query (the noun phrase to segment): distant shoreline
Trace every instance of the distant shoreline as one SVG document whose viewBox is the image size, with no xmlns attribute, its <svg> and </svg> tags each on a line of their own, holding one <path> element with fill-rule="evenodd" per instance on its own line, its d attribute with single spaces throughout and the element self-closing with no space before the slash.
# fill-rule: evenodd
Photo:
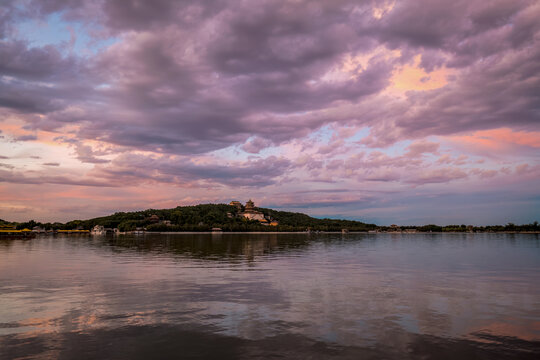
<svg viewBox="0 0 540 360">
<path fill-rule="evenodd" d="M 212 234 L 216 235 L 229 234 L 304 234 L 308 235 L 321 234 L 340 234 L 344 235 L 351 234 L 367 234 L 372 235 L 385 234 L 404 235 L 427 234 L 540 234 L 540 231 L 518 232 L 505 231 L 499 232 L 466 232 L 417 232 L 413 233 L 401 232 L 380 232 L 372 233 L 364 231 L 351 231 L 347 233 L 343 233 L 339 231 L 310 232 L 301 231 L 295 232 L 278 232 L 280 231 L 272 232 L 234 232 L 218 231 L 214 232 L 210 231 L 204 232 L 146 232 L 142 234 L 136 234 L 128 233 L 119 235 L 140 235 L 149 234 L 156 235 L 179 234 Z"/>
<path fill-rule="evenodd" d="M 314 231 L 310 232 L 302 231 L 257 231 L 247 232 L 207 231 L 166 232 L 149 232 L 149 231 L 137 233 L 131 232 L 127 232 L 100 234 L 93 234 L 89 232 L 84 233 L 64 231 L 65 232 L 28 232 L 26 237 L 4 233 L 0 233 L 0 239 L 11 238 L 28 238 L 63 235 L 67 235 L 109 237 L 124 236 L 129 235 L 137 237 L 147 235 L 194 235 L 198 234 L 211 235 L 239 235 L 243 234 L 260 235 L 266 234 L 270 235 L 283 234 L 292 234 L 315 235 L 333 234 L 348 235 L 355 234 L 378 235 L 406 235 L 429 234 L 516 234 L 540 234 L 540 231 L 522 231 L 476 232 L 447 232 L 443 231 L 423 232 L 383 232 L 351 231 L 347 232 L 335 231 Z"/>
</svg>

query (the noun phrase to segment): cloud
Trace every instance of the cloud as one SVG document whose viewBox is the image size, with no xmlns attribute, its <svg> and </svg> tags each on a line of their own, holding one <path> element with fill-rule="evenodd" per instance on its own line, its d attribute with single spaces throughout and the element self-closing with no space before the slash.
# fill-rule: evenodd
<svg viewBox="0 0 540 360">
<path fill-rule="evenodd" d="M 56 167 L 60 166 L 60 163 L 56 162 L 47 162 L 42 164 L 45 166 L 52 166 Z"/>
<path fill-rule="evenodd" d="M 440 144 L 432 142 L 423 141 L 419 142 L 415 142 L 410 145 L 409 145 L 407 153 L 404 155 L 411 158 L 415 158 L 421 156 L 421 155 L 426 153 L 433 154 L 437 154 L 438 152 L 439 145 Z"/>
<path fill-rule="evenodd" d="M 91 146 L 87 145 L 84 145 L 80 143 L 77 143 L 75 152 L 76 152 L 76 158 L 82 162 L 85 163 L 101 164 L 110 162 L 110 160 L 104 159 L 99 158 L 95 156 L 95 153 Z"/>
<path fill-rule="evenodd" d="M 205 189 L 207 198 L 225 188 L 249 187 L 250 191 L 268 191 L 269 197 L 313 186 L 318 189 L 349 188 L 351 192 L 366 188 L 399 190 L 401 198 L 423 187 L 498 185 L 506 181 L 522 183 L 535 177 L 539 139 L 538 106 L 540 99 L 540 48 L 537 44 L 540 33 L 538 2 L 525 0 L 467 1 L 337 1 L 330 2 L 263 0 L 256 3 L 218 0 L 200 2 L 113 0 L 94 1 L 28 0 L 25 6 L 4 3 L 0 12 L 0 107 L 4 152 L 16 168 L 3 167 L 3 182 L 35 184 L 68 184 L 99 187 L 118 186 L 163 186 Z M 78 46 L 36 43 L 26 38 L 20 24 L 50 20 L 52 14 L 63 27 L 74 29 Z M 24 155 L 35 153 L 41 144 L 52 153 L 41 153 L 43 168 L 16 172 Z M 83 169 L 75 175 L 69 165 L 75 163 Z"/>
<path fill-rule="evenodd" d="M 471 174 L 477 175 L 478 176 L 483 179 L 490 178 L 491 178 L 497 175 L 499 171 L 495 170 L 491 170 L 479 169 L 475 168 L 471 170 Z"/>
<path fill-rule="evenodd" d="M 16 168 L 14 166 L 10 164 L 0 163 L 0 167 L 6 168 L 8 169 L 12 169 Z"/>
<path fill-rule="evenodd" d="M 129 154 L 125 154 L 116 158 L 110 165 L 97 168 L 93 175 L 97 178 L 104 178 L 116 183 L 134 184 L 148 182 L 176 183 L 180 185 L 187 185 L 194 182 L 200 182 L 201 187 L 216 184 L 220 184 L 240 187 L 245 186 L 261 187 L 275 183 L 279 177 L 285 174 L 291 165 L 289 160 L 272 156 L 262 159 L 250 160 L 243 162 L 233 162 L 223 164 L 215 163 L 198 164 L 191 161 L 187 158 L 175 158 L 157 157 Z"/>
<path fill-rule="evenodd" d="M 460 169 L 452 168 L 439 168 L 441 169 L 427 170 L 422 172 L 407 179 L 406 182 L 417 185 L 429 184 L 438 183 L 446 183 L 451 181 L 460 179 L 464 179 L 468 177 L 467 173 Z"/>
<path fill-rule="evenodd" d="M 0 170 L 0 182 L 19 184 L 47 184 L 70 185 L 82 186 L 99 187 L 110 187 L 121 186 L 119 185 L 104 181 L 81 176 L 49 175 L 44 173 L 33 175 L 27 175 L 19 171 L 8 171 Z"/>
<path fill-rule="evenodd" d="M 261 150 L 270 146 L 271 146 L 272 142 L 269 140 L 257 137 L 253 139 L 252 139 L 247 142 L 242 146 L 242 150 L 247 151 L 245 152 L 256 154 L 260 152 Z"/>
<path fill-rule="evenodd" d="M 32 141 L 37 140 L 37 137 L 38 136 L 29 134 L 30 135 L 21 135 L 14 138 L 14 141 Z"/>
<path fill-rule="evenodd" d="M 79 1 L 62 2 L 56 1 L 35 2 L 36 11 L 27 16 L 39 16 L 59 12 L 65 18 L 86 23 L 84 14 L 112 34 L 122 34 L 121 41 L 88 58 L 65 56 L 55 46 L 31 47 L 22 40 L 7 41 L 0 46 L 0 71 L 15 79 L 2 83 L 4 97 L 0 99 L 0 105 L 22 112 L 46 114 L 44 118 L 29 120 L 34 128 L 52 130 L 73 122 L 80 125 L 78 136 L 82 139 L 95 139 L 121 146 L 173 154 L 204 153 L 247 142 L 244 149 L 257 153 L 259 138 L 277 144 L 304 136 L 326 124 L 340 122 L 372 126 L 371 138 L 363 140 L 365 145 L 384 146 L 406 137 L 415 138 L 436 134 L 450 134 L 470 129 L 483 129 L 506 124 L 509 117 L 520 120 L 516 125 L 529 126 L 533 123 L 538 95 L 526 90 L 536 83 L 536 51 L 529 51 L 526 46 L 539 29 L 531 20 L 539 8 L 526 1 L 499 1 L 486 7 L 482 2 L 459 1 L 455 2 L 435 1 L 425 4 L 405 0 L 388 9 L 374 1 L 374 7 L 387 9 L 374 18 L 366 5 L 347 1 L 329 4 L 306 2 L 264 1 L 257 6 L 247 3 L 240 4 L 217 1 L 193 4 L 161 0 L 149 7 L 135 1 L 111 1 L 91 6 Z M 397 101 L 377 107 L 371 98 L 389 87 L 392 73 L 400 63 L 410 62 L 418 54 L 429 78 L 434 69 L 444 66 L 464 69 L 447 86 L 436 90 L 409 94 L 403 103 Z M 327 78 L 350 54 L 368 57 L 346 81 Z M 401 55 L 397 60 L 370 53 L 380 45 L 390 49 L 400 48 Z M 355 115 L 328 111 L 350 105 L 359 107 Z M 472 53 L 478 44 L 498 44 Z"/>
<path fill-rule="evenodd" d="M 0 73 L 4 75 L 23 80 L 59 81 L 66 78 L 73 77 L 76 66 L 76 58 L 72 57 L 64 57 L 57 47 L 50 45 L 39 47 L 29 47 L 29 44 L 20 40 L 0 42 Z"/>
</svg>

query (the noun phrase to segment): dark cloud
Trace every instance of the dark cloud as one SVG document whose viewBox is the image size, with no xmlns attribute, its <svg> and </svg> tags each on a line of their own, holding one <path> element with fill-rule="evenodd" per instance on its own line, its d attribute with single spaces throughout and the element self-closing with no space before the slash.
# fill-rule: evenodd
<svg viewBox="0 0 540 360">
<path fill-rule="evenodd" d="M 51 114 L 44 118 L 33 116 L 25 118 L 34 128 L 49 130 L 63 125 L 67 122 L 76 122 L 84 120 L 73 116 L 66 120 L 58 119 L 58 114 L 81 103 L 87 108 L 100 94 L 92 90 L 96 82 L 91 79 L 89 70 L 86 65 L 82 64 L 82 60 L 70 55 L 63 55 L 58 46 L 48 45 L 41 47 L 32 47 L 26 42 L 19 40 L 0 41 L 0 107 L 13 110 L 25 114 Z"/>
<path fill-rule="evenodd" d="M 5 82 L 0 79 L 0 107 L 2 107 L 14 110 L 18 112 L 34 114 L 43 113 L 47 113 L 62 108 L 63 104 L 65 104 L 65 100 L 50 95 L 58 91 L 54 89 L 48 89 L 47 87 L 40 85 L 31 85 L 19 82 Z"/>
<path fill-rule="evenodd" d="M 484 57 L 513 48 L 521 47 L 527 42 L 533 41 L 538 28 L 531 20 L 539 11 L 534 1 L 526 0 L 522 1 L 504 0 L 486 2 L 461 0 L 449 2 L 440 0 L 426 2 L 410 1 L 398 1 L 389 13 L 379 21 L 371 20 L 364 26 L 364 30 L 393 48 L 405 49 L 407 55 L 415 54 L 407 50 L 422 51 L 428 51 L 428 56 L 433 60 L 434 53 L 442 51 L 453 57 L 447 64 L 460 67 L 468 65 Z M 430 60 L 423 63 L 429 68 Z"/>
<path fill-rule="evenodd" d="M 177 159 L 159 158 L 130 154 L 125 154 L 118 157 L 108 166 L 101 166 L 92 174 L 98 178 L 107 178 L 114 182 L 134 184 L 147 181 L 153 182 L 158 181 L 183 185 L 201 180 L 210 184 L 218 184 L 236 186 L 251 186 L 260 187 L 275 183 L 280 176 L 284 175 L 291 166 L 290 160 L 271 156 L 267 158 L 226 164 L 197 164 L 185 158 Z"/>
<path fill-rule="evenodd" d="M 9 76 L 24 80 L 29 80 L 56 81 L 67 78 L 72 78 L 76 69 L 76 61 L 74 57 L 64 57 L 58 48 L 51 45 L 29 48 L 27 43 L 20 40 L 11 41 L 0 42 L 0 73 L 5 76 Z"/>
<path fill-rule="evenodd" d="M 68 124 L 78 125 L 79 139 L 94 139 L 123 147 L 167 154 L 200 154 L 239 144 L 246 152 L 256 153 L 265 147 L 305 136 L 325 125 L 334 123 L 369 126 L 371 135 L 362 142 L 369 146 L 385 146 L 399 140 L 505 126 L 529 130 L 538 128 L 538 108 L 540 89 L 540 48 L 538 43 L 540 7 L 533 1 L 400 1 L 380 19 L 374 18 L 372 8 L 389 3 L 385 1 L 362 2 L 262 1 L 257 3 L 221 1 L 194 2 L 161 0 L 148 3 L 132 0 L 105 0 L 96 2 L 45 0 L 35 1 L 25 13 L 8 6 L 9 28 L 21 18 L 42 18 L 55 12 L 65 19 L 80 22 L 88 33 L 96 37 L 111 35 L 117 36 L 117 42 L 104 50 L 82 56 L 68 55 L 58 46 L 33 47 L 12 37 L 0 44 L 0 106 L 23 115 L 30 129 L 55 131 Z M 420 64 L 428 73 L 424 80 L 429 82 L 429 72 L 444 67 L 455 70 L 446 86 L 432 91 L 410 92 L 404 100 L 381 95 L 390 84 L 393 71 L 402 64 L 410 64 L 415 55 L 421 55 Z M 368 56 L 369 61 L 351 68 L 344 79 L 336 79 L 329 75 L 343 67 L 344 60 L 353 56 Z M 400 58 L 373 55 L 371 51 L 379 47 L 401 50 Z M 96 163 L 107 161 L 84 153 L 78 155 L 82 161 Z"/>
<path fill-rule="evenodd" d="M 270 140 L 261 138 L 259 137 L 255 137 L 257 138 L 252 139 L 242 146 L 242 149 L 247 152 L 255 154 L 260 152 L 261 150 L 270 146 L 271 146 L 272 142 Z"/>
<path fill-rule="evenodd" d="M 164 24 L 174 23 L 183 26 L 191 26 L 220 10 L 224 6 L 226 2 L 210 0 L 202 2 L 184 1 L 157 0 L 150 2 L 143 2 L 136 0 L 105 0 L 103 10 L 106 18 L 105 22 L 108 28 L 114 29 L 115 31 L 130 30 L 146 30 L 154 28 L 159 28 Z"/>
<path fill-rule="evenodd" d="M 99 164 L 106 163 L 110 162 L 110 160 L 98 158 L 95 153 L 93 149 L 90 146 L 77 143 L 75 148 L 76 156 L 77 159 L 84 163 L 88 163 Z M 103 153 L 101 153 L 97 155 L 103 155 Z"/>
<path fill-rule="evenodd" d="M 71 185 L 83 186 L 100 187 L 116 187 L 120 185 L 98 179 L 98 180 L 85 177 L 74 177 L 65 175 L 61 175 L 33 174 L 27 174 L 17 171 L 0 170 L 0 182 L 19 184 L 48 184 Z"/>
<path fill-rule="evenodd" d="M 31 135 L 32 134 L 28 135 L 24 135 L 18 136 L 14 138 L 14 141 L 32 141 L 37 140 L 37 136 L 35 135 Z"/>
<path fill-rule="evenodd" d="M 56 162 L 47 162 L 42 164 L 45 166 L 52 166 L 56 167 L 60 166 L 60 163 Z"/>
</svg>

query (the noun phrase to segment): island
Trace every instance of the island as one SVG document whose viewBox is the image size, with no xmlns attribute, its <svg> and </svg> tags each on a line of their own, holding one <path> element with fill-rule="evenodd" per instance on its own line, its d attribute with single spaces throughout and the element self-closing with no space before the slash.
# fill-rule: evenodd
<svg viewBox="0 0 540 360">
<path fill-rule="evenodd" d="M 43 223 L 32 220 L 25 222 L 11 222 L 0 219 L 0 236 L 27 236 L 31 233 L 62 233 L 86 235 L 90 234 L 97 235 L 131 233 L 137 234 L 151 232 L 211 232 L 216 233 L 231 232 L 340 232 L 345 234 L 350 232 L 387 233 L 446 232 L 526 232 L 539 233 L 540 227 L 537 221 L 531 224 L 519 225 L 509 223 L 505 225 L 477 226 L 463 224 L 442 226 L 433 224 L 425 225 L 396 225 L 384 226 L 353 220 L 317 218 L 301 213 L 275 210 L 268 208 L 257 207 L 251 199 L 244 204 L 235 199 L 227 204 L 202 204 L 190 206 L 179 206 L 169 209 L 151 209 L 129 212 L 117 212 L 111 215 L 84 220 L 73 220 L 66 223 Z"/>
</svg>

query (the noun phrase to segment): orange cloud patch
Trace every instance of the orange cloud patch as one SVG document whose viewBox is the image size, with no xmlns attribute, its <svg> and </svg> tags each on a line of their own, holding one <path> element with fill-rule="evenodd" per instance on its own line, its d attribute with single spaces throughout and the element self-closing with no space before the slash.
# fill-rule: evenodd
<svg viewBox="0 0 540 360">
<path fill-rule="evenodd" d="M 448 83 L 447 78 L 450 72 L 447 68 L 442 68 L 428 73 L 419 66 L 421 59 L 421 55 L 416 55 L 413 65 L 405 65 L 394 72 L 392 79 L 392 88 L 398 90 L 404 91 L 415 90 L 433 90 L 444 86 Z"/>
<path fill-rule="evenodd" d="M 508 128 L 499 128 L 490 130 L 478 131 L 470 135 L 458 136 L 450 137 L 454 141 L 466 145 L 494 150 L 498 150 L 506 148 L 511 145 L 515 145 L 526 146 L 536 148 L 540 148 L 540 132 L 536 132 L 514 131 Z"/>
<path fill-rule="evenodd" d="M 392 10 L 395 5 L 395 1 L 388 1 L 388 0 L 377 6 L 375 6 L 372 11 L 373 15 L 373 17 L 377 19 L 381 19 L 381 18 Z"/>
</svg>

